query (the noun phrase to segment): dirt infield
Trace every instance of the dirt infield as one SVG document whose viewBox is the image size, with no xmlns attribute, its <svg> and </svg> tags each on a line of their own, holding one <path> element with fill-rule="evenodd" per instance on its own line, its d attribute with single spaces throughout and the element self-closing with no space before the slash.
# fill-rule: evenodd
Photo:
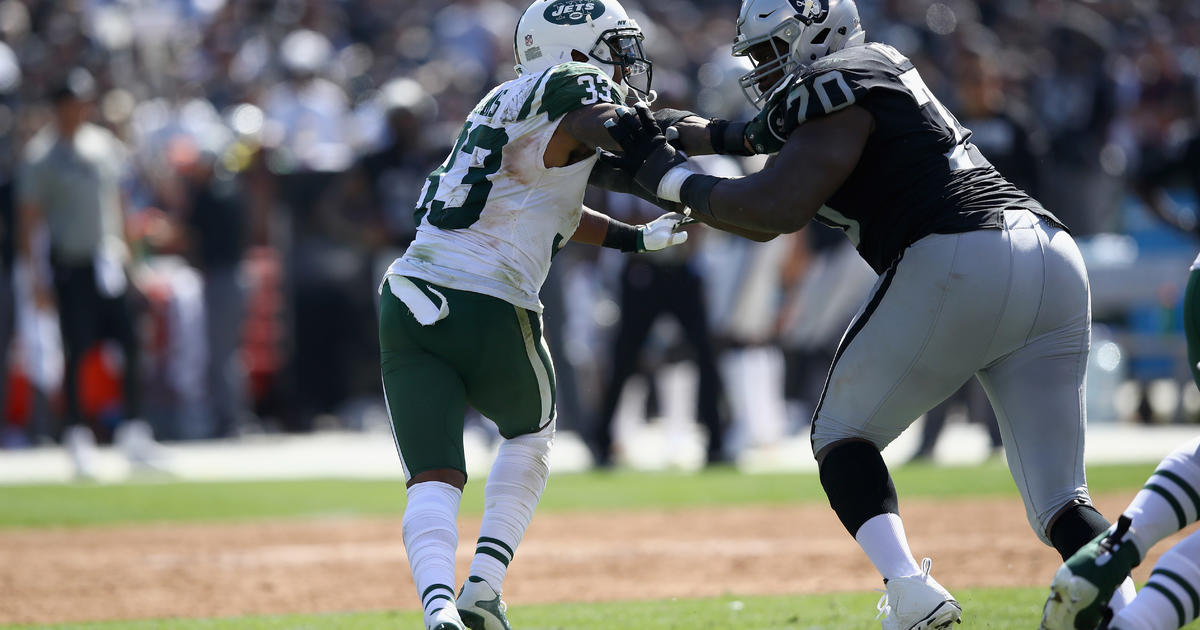
<svg viewBox="0 0 1200 630">
<path fill-rule="evenodd" d="M 34 623 L 174 617 L 201 617 L 418 608 L 400 536 L 400 518 L 342 519 L 307 521 L 102 527 L 76 529 L 0 531 L 0 623 Z M 506 584 L 506 599 L 514 604 L 750 594 L 813 593 L 873 589 L 881 586 L 871 566 L 825 505 L 538 515 L 517 555 Z M 915 555 L 935 557 L 934 573 L 947 587 L 1041 585 L 1059 564 L 1055 554 L 1032 537 L 1017 499 L 954 501 L 903 501 L 902 507 Z M 479 519 L 463 519 L 458 558 L 461 581 L 472 552 Z M 1105 514 L 1115 514 L 1130 498 L 1128 494 L 1098 500 Z M 1140 581 L 1147 576 L 1153 557 L 1134 574 Z"/>
</svg>

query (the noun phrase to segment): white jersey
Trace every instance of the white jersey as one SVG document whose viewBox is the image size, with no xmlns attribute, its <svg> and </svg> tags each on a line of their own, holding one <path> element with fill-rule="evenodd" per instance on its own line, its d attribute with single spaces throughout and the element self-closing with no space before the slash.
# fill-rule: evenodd
<svg viewBox="0 0 1200 630">
<path fill-rule="evenodd" d="M 589 64 L 573 62 L 555 66 L 540 74 L 523 76 L 495 87 L 470 113 L 450 155 L 427 179 L 416 212 L 417 235 L 403 256 L 393 263 L 386 274 L 414 277 L 442 286 L 494 296 L 529 310 L 542 311 L 538 294 L 547 275 L 553 254 L 569 240 L 579 224 L 584 193 L 595 157 L 561 168 L 545 168 L 543 155 L 563 116 L 576 109 L 601 102 L 623 103 L 624 91 L 598 68 Z"/>
</svg>

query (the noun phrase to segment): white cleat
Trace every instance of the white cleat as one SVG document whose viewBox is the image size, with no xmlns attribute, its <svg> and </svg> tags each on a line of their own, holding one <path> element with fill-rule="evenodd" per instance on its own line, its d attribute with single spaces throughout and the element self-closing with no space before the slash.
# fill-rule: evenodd
<svg viewBox="0 0 1200 630">
<path fill-rule="evenodd" d="M 446 607 L 434 613 L 432 620 L 427 626 L 427 630 L 466 630 L 465 626 L 459 616 L 455 607 L 451 605 L 447 605 Z"/>
<path fill-rule="evenodd" d="M 475 576 L 470 576 L 461 589 L 457 601 L 458 612 L 466 625 L 470 630 L 512 630 L 506 617 L 507 605 L 501 600 L 501 596 L 482 578 Z"/>
<path fill-rule="evenodd" d="M 949 592 L 930 576 L 931 560 L 926 558 L 922 560 L 922 574 L 892 579 L 886 582 L 886 592 L 877 605 L 883 630 L 944 630 L 961 621 L 962 608 Z"/>
</svg>

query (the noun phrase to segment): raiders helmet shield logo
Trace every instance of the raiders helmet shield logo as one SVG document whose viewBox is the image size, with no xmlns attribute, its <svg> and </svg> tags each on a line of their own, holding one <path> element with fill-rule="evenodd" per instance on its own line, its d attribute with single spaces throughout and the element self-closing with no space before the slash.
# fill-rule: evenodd
<svg viewBox="0 0 1200 630">
<path fill-rule="evenodd" d="M 559 0 L 550 4 L 544 12 L 545 19 L 553 24 L 564 25 L 576 25 L 585 23 L 589 18 L 594 20 L 605 13 L 605 5 L 599 0 Z"/>
<path fill-rule="evenodd" d="M 797 18 L 806 25 L 822 22 L 828 16 L 828 7 L 825 0 L 788 0 L 797 13 Z"/>
</svg>

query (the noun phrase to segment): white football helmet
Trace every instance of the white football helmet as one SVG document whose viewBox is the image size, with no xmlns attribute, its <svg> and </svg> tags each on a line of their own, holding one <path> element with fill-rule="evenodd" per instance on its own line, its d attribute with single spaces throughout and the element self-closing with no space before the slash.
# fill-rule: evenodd
<svg viewBox="0 0 1200 630">
<path fill-rule="evenodd" d="M 753 70 L 741 77 L 740 84 L 748 100 L 756 107 L 760 107 L 771 92 L 789 75 L 797 69 L 808 65 L 822 57 L 847 47 L 864 44 L 866 32 L 861 28 L 859 14 L 854 0 L 743 0 L 737 23 L 737 34 L 732 51 L 734 56 L 748 56 L 750 49 L 764 43 L 771 44 L 773 55 L 765 60 L 751 61 L 757 64 Z M 760 89 L 758 84 L 762 79 L 778 71 L 781 77 L 769 87 Z"/>
<path fill-rule="evenodd" d="M 644 35 L 636 22 L 616 0 L 535 0 L 526 10 L 518 22 L 514 37 L 515 69 L 518 75 L 541 72 L 553 66 L 573 60 L 572 52 L 577 51 L 588 58 L 588 62 L 600 68 L 611 76 L 614 66 L 622 69 L 622 82 L 635 92 L 639 100 L 652 101 L 652 64 L 645 56 L 642 45 Z"/>
</svg>

